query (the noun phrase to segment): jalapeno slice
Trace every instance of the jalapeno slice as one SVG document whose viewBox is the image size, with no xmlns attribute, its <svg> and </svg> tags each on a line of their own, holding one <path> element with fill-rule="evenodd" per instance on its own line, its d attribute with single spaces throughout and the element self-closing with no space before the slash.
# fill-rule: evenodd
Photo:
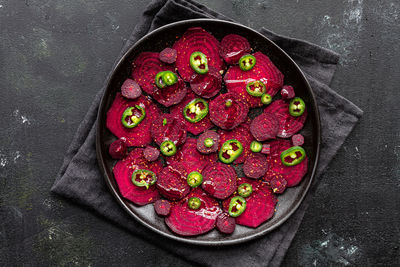
<svg viewBox="0 0 400 267">
<path fill-rule="evenodd" d="M 246 201 L 243 197 L 239 196 L 236 196 L 232 198 L 229 205 L 229 209 L 228 211 L 230 216 L 233 217 L 237 217 L 243 213 L 245 211 L 246 207 Z"/>
<path fill-rule="evenodd" d="M 167 86 L 164 81 L 163 79 L 164 71 L 159 72 L 157 73 L 155 78 L 155 82 L 158 88 L 163 88 Z"/>
<path fill-rule="evenodd" d="M 241 70 L 246 71 L 250 70 L 255 66 L 256 62 L 256 58 L 252 55 L 248 54 L 243 56 L 239 59 L 239 66 Z"/>
<path fill-rule="evenodd" d="M 146 187 L 147 190 L 151 185 L 155 184 L 155 183 L 157 179 L 155 173 L 149 170 L 143 169 L 137 169 L 139 170 L 135 170 L 132 174 L 132 181 L 135 186 L 142 187 Z"/>
<path fill-rule="evenodd" d="M 162 142 L 160 146 L 160 150 L 163 155 L 168 156 L 172 156 L 176 154 L 177 149 L 175 143 L 169 140 Z"/>
<path fill-rule="evenodd" d="M 265 93 L 261 96 L 261 100 L 262 104 L 267 105 L 269 105 L 272 101 L 272 96 L 266 93 Z"/>
<path fill-rule="evenodd" d="M 190 173 L 187 178 L 187 182 L 189 186 L 194 188 L 197 187 L 202 184 L 203 180 L 203 178 L 202 174 L 196 171 L 194 171 Z"/>
<path fill-rule="evenodd" d="M 240 185 L 239 184 L 238 190 L 238 194 L 243 197 L 248 197 L 252 194 L 253 190 L 252 185 L 248 183 L 244 183 Z"/>
<path fill-rule="evenodd" d="M 266 87 L 264 83 L 261 81 L 258 80 L 254 81 L 247 83 L 246 88 L 247 93 L 251 95 L 251 96 L 260 97 L 266 92 Z"/>
<path fill-rule="evenodd" d="M 201 52 L 197 51 L 198 52 L 193 52 L 190 57 L 190 65 L 193 70 L 197 73 L 202 74 L 206 74 L 208 71 L 208 60 L 206 56 L 206 55 Z"/>
<path fill-rule="evenodd" d="M 190 199 L 189 197 L 188 204 L 189 208 L 195 210 L 199 209 L 201 205 L 201 200 L 197 197 L 191 197 Z"/>
<path fill-rule="evenodd" d="M 306 153 L 304 149 L 302 147 L 298 146 L 294 146 L 282 152 L 280 156 L 281 158 L 282 163 L 286 166 L 294 166 L 302 162 L 304 159 L 306 155 Z"/>
<path fill-rule="evenodd" d="M 168 119 L 164 118 L 162 123 L 164 127 L 167 123 L 167 120 Z"/>
<path fill-rule="evenodd" d="M 257 141 L 252 141 L 250 145 L 250 150 L 253 152 L 261 152 L 263 146 L 262 143 L 261 143 Z"/>
<path fill-rule="evenodd" d="M 124 127 L 129 128 L 133 128 L 135 127 L 145 118 L 146 114 L 145 109 L 142 107 L 138 105 L 133 106 L 135 107 L 130 107 L 125 110 L 122 115 L 121 120 L 122 123 Z"/>
<path fill-rule="evenodd" d="M 204 143 L 205 147 L 209 148 L 213 146 L 214 144 L 214 140 L 211 138 L 206 138 L 204 141 Z"/>
<path fill-rule="evenodd" d="M 225 104 L 226 107 L 231 107 L 233 102 L 232 103 L 232 99 L 231 101 L 230 99 L 226 101 Z"/>
<path fill-rule="evenodd" d="M 183 110 L 183 114 L 186 120 L 190 122 L 195 123 L 201 121 L 208 113 L 209 111 L 208 102 L 201 98 L 196 98 L 191 101 L 187 104 Z"/>
<path fill-rule="evenodd" d="M 162 80 L 163 82 L 166 86 L 170 86 L 174 84 L 178 81 L 177 75 L 171 71 L 164 71 L 162 75 Z"/>
<path fill-rule="evenodd" d="M 242 145 L 239 141 L 235 139 L 230 139 L 232 140 L 227 140 L 222 146 L 219 152 L 219 157 L 220 161 L 227 164 L 231 163 L 242 154 L 243 150 L 243 146 Z"/>
<path fill-rule="evenodd" d="M 304 112 L 306 107 L 305 102 L 300 97 L 296 97 L 292 99 L 289 104 L 289 111 L 290 115 L 291 115 L 295 117 L 301 116 Z"/>
</svg>

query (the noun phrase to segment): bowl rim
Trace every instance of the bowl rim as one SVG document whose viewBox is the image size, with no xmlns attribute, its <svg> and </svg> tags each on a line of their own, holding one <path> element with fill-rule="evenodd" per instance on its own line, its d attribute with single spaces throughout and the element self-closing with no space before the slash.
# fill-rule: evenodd
<svg viewBox="0 0 400 267">
<path fill-rule="evenodd" d="M 292 58 L 282 49 L 271 40 L 257 31 L 247 26 L 235 22 L 217 19 L 207 18 L 202 18 L 198 19 L 189 19 L 170 23 L 160 27 L 148 33 L 132 45 L 122 56 L 112 68 L 112 73 L 108 78 L 106 82 L 106 86 L 101 98 L 97 114 L 97 118 L 100 118 L 105 112 L 107 96 L 111 83 L 115 76 L 119 67 L 134 50 L 144 42 L 151 38 L 155 34 L 161 31 L 178 26 L 199 22 L 204 23 L 208 22 L 225 24 L 243 28 L 245 30 L 253 32 L 261 38 L 269 41 L 271 45 L 278 49 L 291 63 L 298 71 L 311 97 L 312 106 L 316 116 L 317 140 L 317 147 L 315 155 L 315 160 L 308 183 L 302 193 L 300 198 L 294 206 L 280 221 L 268 228 L 245 237 L 240 237 L 233 240 L 217 240 L 213 241 L 188 239 L 183 236 L 181 236 L 165 232 L 150 225 L 143 220 L 137 215 L 126 205 L 117 191 L 111 183 L 111 177 L 109 177 L 103 156 L 101 152 L 101 143 L 102 145 L 101 134 L 102 128 L 99 119 L 96 120 L 96 153 L 99 167 L 109 189 L 114 197 L 125 210 L 141 224 L 155 232 L 167 238 L 189 244 L 209 246 L 221 246 L 232 245 L 241 243 L 256 239 L 276 229 L 289 219 L 293 214 L 297 210 L 307 194 L 312 183 L 316 172 L 320 157 L 321 135 L 320 115 L 317 103 L 316 97 L 307 79 L 302 71 Z"/>
</svg>

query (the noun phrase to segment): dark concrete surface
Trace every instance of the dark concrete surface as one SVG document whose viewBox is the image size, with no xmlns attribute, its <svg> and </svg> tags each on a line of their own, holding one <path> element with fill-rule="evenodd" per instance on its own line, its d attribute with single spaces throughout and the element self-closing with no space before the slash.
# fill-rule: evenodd
<svg viewBox="0 0 400 267">
<path fill-rule="evenodd" d="M 154 266 L 189 266 L 188 262 L 170 255 L 116 227 L 91 212 L 56 197 L 49 192 L 66 150 L 93 97 L 102 84 L 125 40 L 132 30 L 148 1 L 118 0 L 0 0 L 0 154 L 0 266 L 106 266 L 115 265 Z M 400 107 L 399 103 L 400 61 L 400 2 L 395 0 L 388 1 L 338 0 L 327 1 L 311 0 L 220 0 L 199 0 L 204 4 L 246 25 L 256 28 L 263 26 L 276 32 L 316 43 L 340 53 L 342 57 L 332 87 L 364 110 L 365 114 L 334 160 L 325 174 L 297 235 L 284 260 L 284 266 L 326 266 L 347 265 L 370 266 L 399 266 L 400 178 Z"/>
</svg>

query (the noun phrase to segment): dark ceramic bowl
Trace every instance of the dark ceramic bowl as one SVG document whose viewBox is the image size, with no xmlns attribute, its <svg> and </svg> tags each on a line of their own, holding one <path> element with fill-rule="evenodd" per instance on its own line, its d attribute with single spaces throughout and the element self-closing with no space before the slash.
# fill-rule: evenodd
<svg viewBox="0 0 400 267">
<path fill-rule="evenodd" d="M 296 210 L 306 195 L 312 181 L 318 162 L 320 147 L 320 123 L 319 114 L 315 97 L 304 75 L 292 59 L 274 43 L 256 31 L 242 25 L 226 21 L 207 19 L 198 19 L 177 22 L 162 27 L 148 34 L 131 47 L 118 63 L 109 80 L 99 108 L 96 141 L 97 155 L 101 171 L 104 175 L 105 180 L 117 202 L 135 219 L 147 227 L 166 237 L 187 243 L 211 246 L 217 246 L 241 243 L 262 236 L 276 228 L 286 221 Z M 152 51 L 159 52 L 167 46 L 172 46 L 176 36 L 181 36 L 189 27 L 201 26 L 220 40 L 226 35 L 232 33 L 238 34 L 246 37 L 255 51 L 260 51 L 268 55 L 285 76 L 285 84 L 291 84 L 295 89 L 296 95 L 301 97 L 306 101 L 308 112 L 308 117 L 302 133 L 305 137 L 305 146 L 309 159 L 309 171 L 297 187 L 287 189 L 285 193 L 279 196 L 275 214 L 271 219 L 254 229 L 237 225 L 235 232 L 230 235 L 224 235 L 215 230 L 203 235 L 191 237 L 184 237 L 174 234 L 166 225 L 163 218 L 156 215 L 152 204 L 140 207 L 123 198 L 120 193 L 112 172 L 115 161 L 108 155 L 108 145 L 116 139 L 106 127 L 106 114 L 111 105 L 116 93 L 126 78 L 130 77 L 131 71 L 131 63 L 138 54 L 145 51 Z"/>
</svg>

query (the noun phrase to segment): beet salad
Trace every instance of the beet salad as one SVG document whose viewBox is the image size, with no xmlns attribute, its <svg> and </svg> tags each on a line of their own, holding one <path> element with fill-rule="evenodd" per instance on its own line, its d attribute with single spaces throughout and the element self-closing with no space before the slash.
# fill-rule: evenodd
<svg viewBox="0 0 400 267">
<path fill-rule="evenodd" d="M 184 236 L 200 235 L 216 228 L 224 234 L 231 234 L 237 225 L 255 228 L 273 217 L 277 204 L 277 194 L 283 194 L 286 188 L 298 185 L 307 172 L 308 160 L 303 146 L 305 138 L 299 133 L 308 117 L 305 101 L 295 94 L 295 88 L 284 84 L 284 76 L 265 53 L 254 50 L 245 36 L 229 34 L 219 40 L 201 27 L 190 28 L 169 47 L 157 52 L 142 52 L 133 60 L 131 76 L 126 79 L 108 111 L 106 126 L 118 139 L 109 146 L 109 156 L 118 160 L 112 170 L 121 195 L 138 206 L 152 204 L 156 214 L 164 219 L 166 224 L 174 233 Z"/>
</svg>

